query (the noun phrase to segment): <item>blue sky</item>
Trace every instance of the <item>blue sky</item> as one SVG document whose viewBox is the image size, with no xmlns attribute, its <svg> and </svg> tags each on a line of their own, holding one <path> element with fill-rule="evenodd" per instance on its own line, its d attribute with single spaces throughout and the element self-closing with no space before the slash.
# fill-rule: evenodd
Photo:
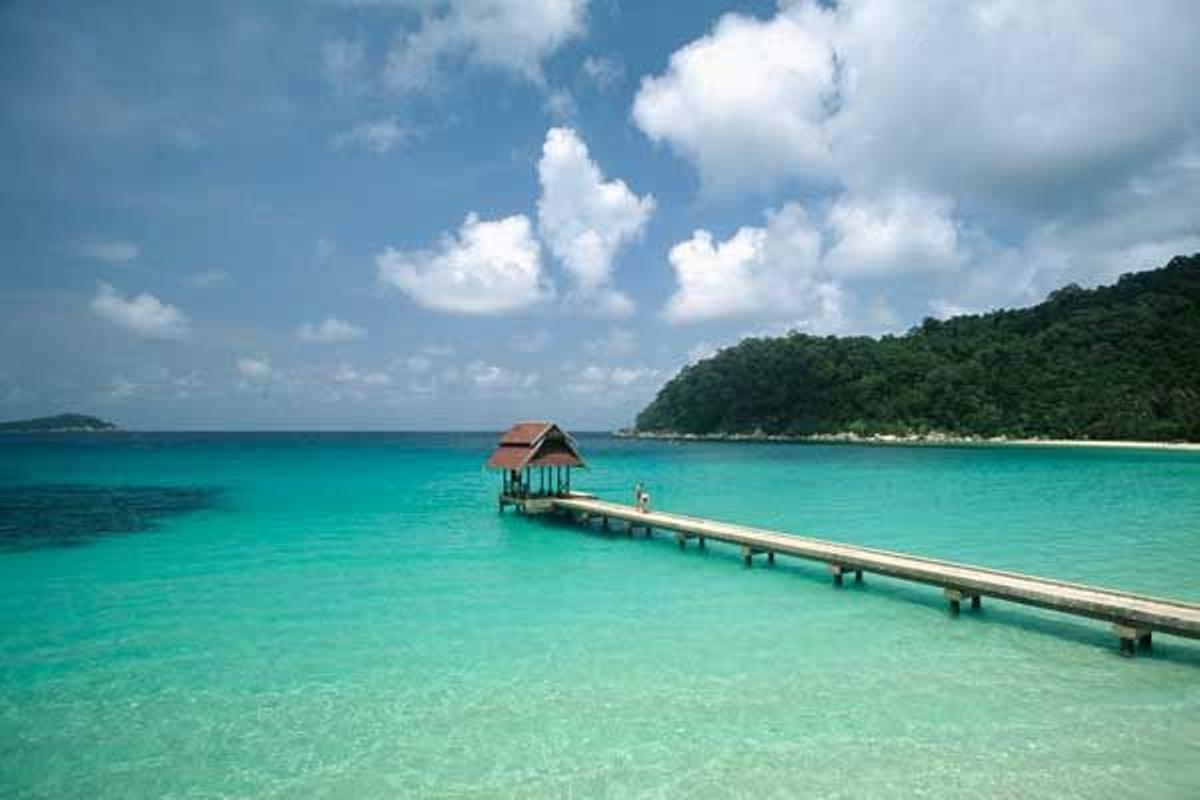
<svg viewBox="0 0 1200 800">
<path fill-rule="evenodd" d="M 750 334 L 899 332 L 926 317 L 1033 303 L 1069 280 L 1090 286 L 1200 248 L 1200 107 L 1193 94 L 1200 75 L 1200 11 L 1190 2 L 1115 3 L 621 2 L 614 0 L 300 0 L 290 3 L 7 3 L 0 6 L 0 242 L 0 417 L 13 418 L 76 409 L 142 428 L 498 428 L 519 417 L 552 417 L 576 429 L 624 426 L 681 365 Z"/>
</svg>

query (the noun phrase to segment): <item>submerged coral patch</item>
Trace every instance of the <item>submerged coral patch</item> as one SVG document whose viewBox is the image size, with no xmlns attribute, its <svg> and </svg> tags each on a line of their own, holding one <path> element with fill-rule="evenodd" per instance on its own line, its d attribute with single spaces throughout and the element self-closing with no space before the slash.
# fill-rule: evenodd
<svg viewBox="0 0 1200 800">
<path fill-rule="evenodd" d="M 218 489 L 199 487 L 109 486 L 90 484 L 27 484 L 0 486 L 0 551 L 18 551 L 43 548 L 79 546 L 107 536 L 142 532 L 154 529 L 162 518 L 213 507 L 220 493 Z"/>
</svg>

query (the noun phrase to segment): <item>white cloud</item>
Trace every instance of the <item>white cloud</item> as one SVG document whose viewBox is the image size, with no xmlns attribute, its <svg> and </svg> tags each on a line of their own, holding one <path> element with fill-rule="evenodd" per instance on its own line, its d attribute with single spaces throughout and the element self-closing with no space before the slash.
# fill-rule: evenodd
<svg viewBox="0 0 1200 800">
<path fill-rule="evenodd" d="M 601 91 L 607 91 L 618 85 L 624 79 L 624 69 L 620 61 L 612 57 L 602 56 L 587 56 L 582 63 L 581 68 L 584 75 L 589 80 Z"/>
<path fill-rule="evenodd" d="M 383 75 L 384 83 L 395 91 L 427 91 L 435 87 L 443 64 L 466 62 L 483 67 L 501 70 L 539 85 L 544 84 L 542 62 L 564 44 L 584 32 L 586 25 L 586 0 L 459 0 L 455 2 L 409 3 L 422 11 L 421 21 L 415 29 L 400 33 L 388 55 Z"/>
<path fill-rule="evenodd" d="M 668 254 L 679 286 L 664 310 L 668 319 L 679 323 L 733 316 L 800 316 L 807 327 L 827 331 L 839 329 L 843 315 L 843 297 L 841 287 L 825 275 L 821 266 L 821 233 L 798 204 L 790 204 L 777 211 L 768 213 L 766 227 L 742 227 L 726 241 L 716 241 L 709 231 L 697 230 L 690 239 L 675 245 Z"/>
<path fill-rule="evenodd" d="M 537 386 L 540 376 L 535 372 L 524 372 L 505 368 L 482 361 L 477 360 L 468 364 L 464 371 L 464 375 L 470 386 L 481 394 L 490 395 L 494 394 L 510 396 L 522 396 Z"/>
<path fill-rule="evenodd" d="M 339 343 L 364 338 L 367 334 L 365 329 L 340 319 L 330 317 L 319 323 L 303 323 L 297 330 L 297 336 L 302 341 L 314 343 Z"/>
<path fill-rule="evenodd" d="M 353 384 L 365 387 L 381 387 L 390 385 L 392 381 L 391 376 L 385 372 L 376 370 L 361 371 L 347 364 L 341 364 L 334 373 L 333 380 L 341 384 Z"/>
<path fill-rule="evenodd" d="M 236 360 L 236 367 L 239 373 L 245 378 L 255 381 L 263 381 L 273 377 L 275 373 L 268 359 L 262 358 L 243 357 Z"/>
<path fill-rule="evenodd" d="M 389 247 L 375 258 L 381 284 L 399 289 L 421 305 L 439 311 L 467 314 L 496 314 L 516 311 L 549 299 L 554 291 L 543 278 L 540 245 L 533 235 L 530 220 L 522 214 L 492 221 L 481 220 L 473 213 L 467 216 L 456 236 L 445 234 L 435 250 L 401 251 Z"/>
<path fill-rule="evenodd" d="M 134 242 L 118 239 L 90 239 L 80 244 L 78 248 L 80 255 L 90 259 L 112 264 L 126 263 L 137 259 L 140 254 L 140 249 Z"/>
<path fill-rule="evenodd" d="M 586 305 L 608 315 L 619 316 L 633 312 L 633 303 L 629 298 L 611 287 L 614 258 L 620 249 L 640 237 L 655 207 L 653 196 L 637 197 L 622 180 L 605 181 L 600 169 L 590 157 L 586 146 L 573 129 L 552 127 L 547 133 L 539 166 L 539 175 L 542 191 L 538 204 L 539 229 L 550 249 L 563 263 L 572 277 L 575 292 Z"/>
<path fill-rule="evenodd" d="M 455 354 L 456 350 L 452 345 L 444 344 L 430 344 L 422 347 L 415 353 L 409 356 L 398 359 L 393 363 L 393 367 L 402 367 L 413 374 L 423 374 L 432 373 L 439 359 L 447 358 Z"/>
<path fill-rule="evenodd" d="M 192 371 L 185 374 L 175 374 L 163 367 L 145 367 L 138 370 L 133 380 L 119 374 L 114 376 L 102 393 L 104 397 L 114 400 L 120 400 L 135 396 L 144 397 L 187 399 L 205 386 L 198 372 Z"/>
<path fill-rule="evenodd" d="M 606 397 L 612 394 L 647 386 L 659 378 L 661 371 L 643 366 L 631 367 L 609 367 L 592 364 L 584 367 L 563 385 L 564 390 L 571 394 L 593 397 Z"/>
<path fill-rule="evenodd" d="M 208 269 L 195 272 L 188 277 L 187 282 L 191 287 L 201 289 L 211 288 L 226 283 L 230 277 L 227 271 L 215 269 Z"/>
<path fill-rule="evenodd" d="M 182 311 L 174 306 L 163 302 L 153 295 L 144 292 L 135 296 L 123 297 L 110 285 L 101 283 L 91 305 L 93 312 L 99 316 L 142 337 L 153 339 L 176 340 L 185 338 L 189 332 L 188 319 Z"/>
<path fill-rule="evenodd" d="M 767 22 L 735 13 L 721 18 L 712 32 L 674 52 L 664 75 L 644 78 L 633 105 L 633 121 L 654 141 L 668 143 L 674 151 L 694 162 L 707 185 L 721 190 L 744 185 L 763 186 L 789 176 L 825 175 L 830 162 L 830 140 L 824 124 L 829 115 L 836 69 L 833 51 L 828 41 L 829 13 L 807 4 L 793 13 L 782 12 Z"/>
<path fill-rule="evenodd" d="M 873 194 L 895 184 L 954 198 L 960 206 L 995 212 L 1033 212 L 1078 205 L 1179 150 L 1200 126 L 1200 105 L 1193 101 L 1195 79 L 1200 76 L 1200 17 L 1186 0 L 1153 3 L 1135 12 L 1118 0 L 1087 3 L 962 3 L 946 0 L 910 5 L 874 0 L 847 0 L 826 6 L 810 2 L 787 2 L 770 20 L 729 13 L 706 35 L 675 51 L 664 74 L 644 78 L 633 107 L 633 119 L 645 133 L 695 163 L 706 183 L 718 188 L 757 188 L 796 178 Z"/>
<path fill-rule="evenodd" d="M 1200 52 L 1193 46 L 1200 34 L 1200 16 L 1187 1 L 1146 3 L 1135 12 L 1124 2 L 1103 0 L 1082 5 L 1067 3 L 928 4 L 915 9 L 861 0 L 842 7 L 831 39 L 844 65 L 843 105 L 829 123 L 841 168 L 854 183 L 906 180 L 934 191 L 948 193 L 967 205 L 1023 211 L 1039 211 L 1086 204 L 1096 191 L 1117 186 L 1130 175 L 1175 151 L 1200 124 L 1200 108 L 1194 101 L 1194 81 L 1200 74 Z"/>
<path fill-rule="evenodd" d="M 400 125 L 395 116 L 377 120 L 363 122 L 350 129 L 337 134 L 332 141 L 335 149 L 344 149 L 358 147 L 369 151 L 377 155 L 385 155 L 408 138 L 408 131 Z"/>
<path fill-rule="evenodd" d="M 949 200 L 912 193 L 894 193 L 877 201 L 842 195 L 829 211 L 827 222 L 835 241 L 825 260 L 825 265 L 830 272 L 839 276 L 891 275 L 953 269 L 961 262 L 958 233 Z"/>
</svg>

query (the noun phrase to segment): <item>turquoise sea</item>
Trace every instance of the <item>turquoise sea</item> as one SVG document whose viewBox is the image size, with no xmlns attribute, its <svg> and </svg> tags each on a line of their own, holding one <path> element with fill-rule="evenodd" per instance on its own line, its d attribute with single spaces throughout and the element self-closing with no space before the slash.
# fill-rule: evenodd
<svg viewBox="0 0 1200 800">
<path fill-rule="evenodd" d="M 494 434 L 140 434 L 0 438 L 0 796 L 7 798 L 773 797 L 1200 798 L 1200 643 L 1158 636 L 1152 655 L 1122 660 L 1105 625 L 993 602 L 951 620 L 937 590 L 869 576 L 865 585 L 835 589 L 818 565 L 790 562 L 745 569 L 732 548 L 680 551 L 670 538 L 636 539 L 495 511 L 496 478 L 482 471 Z M 663 509 L 1200 601 L 1200 453 L 979 447 L 949 448 L 637 442 L 581 435 L 591 467 L 574 485 L 625 502 L 640 479 Z"/>
</svg>

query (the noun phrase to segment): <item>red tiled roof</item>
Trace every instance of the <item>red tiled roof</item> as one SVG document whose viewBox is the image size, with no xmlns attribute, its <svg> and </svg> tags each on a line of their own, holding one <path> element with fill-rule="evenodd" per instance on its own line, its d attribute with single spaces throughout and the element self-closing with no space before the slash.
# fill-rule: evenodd
<svg viewBox="0 0 1200 800">
<path fill-rule="evenodd" d="M 516 470 L 536 466 L 586 466 L 569 435 L 555 424 L 548 422 L 524 422 L 516 424 L 502 437 L 498 446 L 487 462 L 487 468 Z M 561 435 L 549 436 L 555 430 Z"/>
<path fill-rule="evenodd" d="M 499 443 L 501 446 L 510 445 L 533 445 L 548 429 L 552 427 L 553 423 L 541 421 L 533 422 L 523 422 L 513 425 L 502 437 Z"/>
<path fill-rule="evenodd" d="M 486 465 L 489 469 L 503 469 L 514 470 L 523 468 L 526 459 L 529 455 L 529 448 L 514 446 L 500 446 L 493 452 Z"/>
</svg>

